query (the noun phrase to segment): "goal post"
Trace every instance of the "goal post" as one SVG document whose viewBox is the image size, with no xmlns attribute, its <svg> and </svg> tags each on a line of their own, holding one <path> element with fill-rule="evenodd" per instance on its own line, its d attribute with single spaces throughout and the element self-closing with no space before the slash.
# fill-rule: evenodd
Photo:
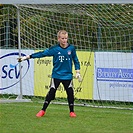
<svg viewBox="0 0 133 133">
<path fill-rule="evenodd" d="M 17 57 L 26 55 L 49 48 L 57 43 L 57 32 L 62 29 L 68 31 L 69 37 L 69 43 L 73 44 L 75 45 L 80 62 L 81 68 L 81 74 L 84 80 L 80 83 L 74 78 L 74 91 L 76 104 L 100 107 L 122 107 L 131 108 L 132 102 L 133 93 L 132 95 L 133 83 L 132 55 L 133 49 L 132 45 L 133 37 L 133 25 L 132 20 L 133 8 L 133 4 L 37 4 L 18 4 L 17 7 L 13 5 L 3 5 L 1 8 L 1 12 L 2 16 L 0 21 L 1 35 L 1 55 L 0 59 L 2 63 L 1 70 L 1 96 L 10 98 L 9 97 L 13 95 L 17 95 L 25 97 L 44 98 L 49 90 L 50 76 L 52 68 L 52 58 L 50 57 L 43 58 L 22 62 L 19 67 L 17 64 Z M 56 95 L 56 99 L 63 99 L 58 101 L 60 102 L 66 100 L 66 94 L 62 85 L 58 89 Z M 17 10 L 19 15 L 17 16 Z"/>
</svg>

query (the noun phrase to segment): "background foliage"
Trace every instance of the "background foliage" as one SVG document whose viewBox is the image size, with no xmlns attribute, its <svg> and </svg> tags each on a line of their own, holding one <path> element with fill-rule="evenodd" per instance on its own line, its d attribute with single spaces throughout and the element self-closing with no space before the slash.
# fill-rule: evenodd
<svg viewBox="0 0 133 133">
<path fill-rule="evenodd" d="M 91 50 L 98 51 L 96 50 L 105 51 L 126 51 L 131 52 L 133 48 L 133 4 L 114 4 L 116 5 L 108 4 L 94 4 L 92 5 L 78 5 L 80 6 L 70 5 L 29 5 L 25 6 L 21 5 L 19 7 L 20 11 L 21 29 L 21 41 L 23 45 L 23 48 L 32 48 L 37 49 L 49 47 L 57 43 L 57 39 L 56 35 L 59 29 L 66 29 L 69 33 L 69 42 L 74 44 L 79 50 Z M 6 28 L 5 22 L 9 21 L 9 28 L 10 32 L 9 45 L 12 47 L 17 47 L 18 43 L 17 36 L 18 38 L 17 19 L 17 10 L 15 6 L 11 5 L 2 5 L 0 8 L 0 17 L 1 41 L 2 47 L 3 45 L 5 49 L 5 37 L 6 31 L 5 26 Z"/>
</svg>

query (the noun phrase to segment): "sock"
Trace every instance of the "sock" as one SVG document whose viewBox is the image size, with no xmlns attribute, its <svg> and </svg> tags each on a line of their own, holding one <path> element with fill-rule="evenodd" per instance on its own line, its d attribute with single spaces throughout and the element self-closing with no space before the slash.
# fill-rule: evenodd
<svg viewBox="0 0 133 133">
<path fill-rule="evenodd" d="M 43 105 L 43 106 L 42 110 L 46 111 L 47 107 L 48 107 L 49 103 L 48 101 L 45 101 Z"/>
<path fill-rule="evenodd" d="M 69 106 L 70 112 L 74 112 L 74 104 L 69 104 Z"/>
</svg>

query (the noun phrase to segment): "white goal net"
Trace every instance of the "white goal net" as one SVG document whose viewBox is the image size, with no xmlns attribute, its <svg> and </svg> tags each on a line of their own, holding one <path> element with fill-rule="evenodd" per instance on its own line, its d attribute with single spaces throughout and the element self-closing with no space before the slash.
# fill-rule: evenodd
<svg viewBox="0 0 133 133">
<path fill-rule="evenodd" d="M 50 76 L 52 68 L 52 58 L 49 57 L 26 61 L 21 63 L 22 75 L 20 73 L 20 68 L 17 59 L 21 51 L 22 56 L 31 54 L 35 52 L 44 50 L 56 44 L 57 42 L 57 32 L 62 29 L 68 31 L 69 35 L 69 43 L 75 45 L 80 62 L 81 68 L 81 74 L 83 79 L 80 83 L 74 78 L 74 85 L 75 103 L 91 106 L 122 107 L 130 108 L 133 102 L 133 30 L 133 4 L 68 4 L 30 5 L 23 5 L 1 5 L 0 16 L 0 44 L 1 42 L 0 51 L 0 61 L 1 65 L 0 67 L 1 71 L 0 88 L 1 98 L 13 98 L 20 94 L 21 91 L 24 98 L 41 99 L 45 97 L 49 89 L 50 80 Z M 57 91 L 55 101 L 66 102 L 66 92 L 61 84 Z M 22 91 L 19 90 L 22 86 Z M 22 79 L 20 81 L 20 74 Z"/>
</svg>

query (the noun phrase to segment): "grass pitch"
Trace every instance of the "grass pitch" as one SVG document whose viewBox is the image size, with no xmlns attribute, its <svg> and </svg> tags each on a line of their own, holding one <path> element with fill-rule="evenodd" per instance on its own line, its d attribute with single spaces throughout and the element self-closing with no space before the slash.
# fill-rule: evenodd
<svg viewBox="0 0 133 133">
<path fill-rule="evenodd" d="M 70 118 L 69 115 L 69 110 L 67 105 L 56 105 L 50 104 L 48 108 L 45 116 L 40 118 L 36 118 L 36 113 L 41 109 L 42 105 L 43 104 L 33 102 L 31 103 L 1 103 L 0 106 L 0 133 L 133 133 L 133 115 L 131 110 L 108 109 L 100 108 L 95 108 L 85 107 L 75 106 L 75 111 L 78 117 L 74 118 Z"/>
</svg>

